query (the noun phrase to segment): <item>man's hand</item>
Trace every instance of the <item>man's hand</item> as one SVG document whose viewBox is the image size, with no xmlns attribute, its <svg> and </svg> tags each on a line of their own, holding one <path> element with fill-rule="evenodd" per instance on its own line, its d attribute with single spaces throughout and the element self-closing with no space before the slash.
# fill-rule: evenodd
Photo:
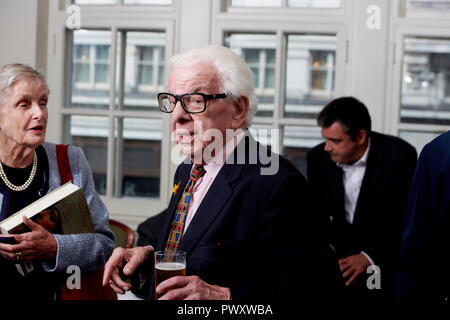
<svg viewBox="0 0 450 320">
<path fill-rule="evenodd" d="M 57 248 L 57 243 L 54 235 L 40 225 L 25 217 L 23 218 L 24 224 L 32 231 L 14 235 L 15 239 L 18 244 L 10 245 L 12 244 L 0 244 L 0 254 L 7 259 L 12 260 L 20 259 L 28 261 L 36 259 L 53 260 L 56 258 Z"/>
<path fill-rule="evenodd" d="M 156 287 L 156 292 L 161 295 L 160 300 L 231 300 L 231 294 L 229 288 L 211 285 L 203 281 L 197 276 L 175 276 L 164 281 Z"/>
<path fill-rule="evenodd" d="M 128 283 L 122 280 L 120 276 L 120 271 L 123 265 L 123 274 L 126 276 L 131 276 L 138 267 L 147 260 L 154 250 L 152 246 L 148 246 L 144 247 L 137 247 L 129 249 L 119 248 L 115 249 L 106 264 L 103 276 L 103 286 L 109 284 L 110 286 L 116 293 L 123 294 L 131 289 L 131 284 Z"/>
<path fill-rule="evenodd" d="M 348 286 L 360 275 L 365 272 L 368 266 L 371 266 L 369 261 L 364 254 L 360 253 L 358 254 L 349 256 L 345 258 L 338 260 L 339 265 L 344 279 L 350 278 L 346 281 L 345 285 Z"/>
</svg>

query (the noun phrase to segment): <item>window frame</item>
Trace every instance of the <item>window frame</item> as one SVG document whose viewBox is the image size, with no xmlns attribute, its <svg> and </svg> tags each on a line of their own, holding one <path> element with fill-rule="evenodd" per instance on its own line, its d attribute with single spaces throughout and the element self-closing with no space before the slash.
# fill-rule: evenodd
<svg viewBox="0 0 450 320">
<path fill-rule="evenodd" d="M 170 117 L 158 112 L 146 112 L 122 109 L 116 109 L 115 101 L 117 97 L 123 96 L 123 85 L 119 91 L 109 90 L 109 104 L 107 109 L 98 109 L 70 108 L 68 102 L 70 87 L 70 81 L 60 81 L 65 78 L 72 62 L 68 57 L 72 56 L 71 31 L 66 28 L 67 15 L 65 9 L 71 2 L 66 0 L 64 3 L 50 2 L 49 15 L 49 39 L 47 60 L 52 62 L 47 65 L 47 81 L 51 90 L 49 105 L 49 121 L 53 124 L 47 132 L 47 140 L 57 143 L 64 143 L 69 141 L 70 132 L 68 122 L 70 115 L 91 116 L 100 116 L 108 118 L 107 159 L 106 175 L 107 193 L 100 196 L 110 212 L 110 216 L 134 227 L 146 218 L 165 209 L 170 199 L 174 165 L 171 163 L 170 156 L 173 143 L 168 139 L 161 139 L 161 156 L 160 195 L 158 199 L 131 197 L 118 197 L 113 192 L 118 189 L 116 185 L 121 177 L 121 160 L 120 145 L 115 144 L 115 131 L 120 132 L 122 128 L 118 127 L 114 122 L 128 118 L 135 118 L 158 119 L 162 120 L 163 136 L 170 136 Z M 109 87 L 116 88 L 118 55 L 116 57 L 118 35 L 121 30 L 132 31 L 165 32 L 165 51 L 166 59 L 176 51 L 175 42 L 175 23 L 178 18 L 179 1 L 175 0 L 172 6 L 114 5 L 97 6 L 93 5 L 80 5 L 82 12 L 81 29 L 104 30 L 111 31 L 110 53 L 109 60 L 110 68 Z"/>
<path fill-rule="evenodd" d="M 386 84 L 386 100 L 391 112 L 385 112 L 385 130 L 393 135 L 400 136 L 401 132 L 405 131 L 434 134 L 446 132 L 449 125 L 410 123 L 402 123 L 400 115 L 401 107 L 402 83 L 402 73 L 404 50 L 404 37 L 410 36 L 450 39 L 450 22 L 448 19 L 440 20 L 445 16 L 450 17 L 450 10 L 444 14 L 438 14 L 432 17 L 426 14 L 406 15 L 403 11 L 405 7 L 401 8 L 399 0 L 396 0 L 391 4 L 392 8 L 391 12 L 392 26 L 389 37 L 390 38 L 389 55 L 390 66 L 388 73 Z M 416 150 L 419 154 L 421 149 Z"/>
<path fill-rule="evenodd" d="M 244 8 L 240 11 L 232 10 L 225 11 L 223 3 L 214 3 L 214 11 L 216 15 L 213 21 L 213 44 L 225 45 L 225 37 L 229 34 L 237 33 L 242 34 L 276 34 L 275 81 L 274 109 L 272 117 L 265 117 L 255 116 L 252 124 L 269 126 L 273 129 L 278 129 L 279 134 L 274 136 L 271 149 L 282 154 L 282 149 L 284 126 L 295 126 L 318 127 L 315 119 L 290 118 L 284 117 L 284 106 L 285 86 L 284 81 L 286 74 L 285 67 L 286 63 L 287 37 L 292 34 L 336 35 L 336 43 L 335 85 L 334 92 L 336 96 L 343 95 L 346 90 L 346 75 L 349 71 L 350 66 L 348 57 L 349 51 L 349 39 L 346 33 L 346 4 L 344 0 L 340 9 L 323 10 L 296 8 L 276 8 L 280 10 L 272 8 Z"/>
</svg>

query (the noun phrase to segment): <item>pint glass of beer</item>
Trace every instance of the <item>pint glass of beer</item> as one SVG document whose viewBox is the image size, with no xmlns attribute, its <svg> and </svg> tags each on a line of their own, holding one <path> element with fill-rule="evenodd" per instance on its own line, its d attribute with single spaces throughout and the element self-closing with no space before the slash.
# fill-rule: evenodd
<svg viewBox="0 0 450 320">
<path fill-rule="evenodd" d="M 174 276 L 186 276 L 186 252 L 180 251 L 171 252 L 161 251 L 156 251 L 155 254 L 155 300 L 159 298 L 160 296 L 156 294 L 156 287 L 162 282 Z"/>
</svg>

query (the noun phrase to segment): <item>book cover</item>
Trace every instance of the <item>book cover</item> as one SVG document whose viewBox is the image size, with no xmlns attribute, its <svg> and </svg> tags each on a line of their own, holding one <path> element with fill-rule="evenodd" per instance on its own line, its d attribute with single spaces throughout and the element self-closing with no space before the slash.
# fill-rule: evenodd
<svg viewBox="0 0 450 320">
<path fill-rule="evenodd" d="M 25 216 L 44 227 L 45 229 L 54 234 L 70 234 L 91 233 L 95 232 L 90 212 L 83 189 L 69 182 L 49 193 L 1 222 L 0 223 L 0 229 L 2 234 L 17 234 L 31 231 L 23 222 L 23 217 Z M 17 271 L 23 276 L 33 271 L 33 267 L 31 262 L 27 261 L 16 264 Z"/>
<path fill-rule="evenodd" d="M 69 234 L 90 233 L 95 232 L 90 212 L 83 189 L 69 182 L 56 189 L 4 220 L 0 224 L 0 229 L 3 234 L 16 234 L 31 231 L 23 224 L 23 217 L 25 216 L 44 227 L 50 232 L 57 234 Z"/>
</svg>

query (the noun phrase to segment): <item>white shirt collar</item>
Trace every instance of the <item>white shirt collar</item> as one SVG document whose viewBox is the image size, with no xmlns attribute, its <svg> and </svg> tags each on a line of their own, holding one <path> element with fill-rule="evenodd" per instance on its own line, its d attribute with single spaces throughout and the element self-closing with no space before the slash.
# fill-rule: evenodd
<svg viewBox="0 0 450 320">
<path fill-rule="evenodd" d="M 239 143 L 245 135 L 247 131 L 243 130 L 235 136 L 227 141 L 225 145 L 222 149 L 218 150 L 217 151 L 213 158 L 208 161 L 208 163 L 204 164 L 205 174 L 207 173 L 210 175 L 215 176 L 219 172 L 223 165 Z M 225 156 L 223 155 L 225 150 Z"/>
<path fill-rule="evenodd" d="M 369 152 L 371 144 L 371 141 L 369 136 L 367 147 L 363 155 L 358 161 L 353 164 L 349 165 L 344 163 L 336 163 L 337 166 L 343 169 L 356 167 L 359 166 L 365 166 L 367 162 Z"/>
</svg>

